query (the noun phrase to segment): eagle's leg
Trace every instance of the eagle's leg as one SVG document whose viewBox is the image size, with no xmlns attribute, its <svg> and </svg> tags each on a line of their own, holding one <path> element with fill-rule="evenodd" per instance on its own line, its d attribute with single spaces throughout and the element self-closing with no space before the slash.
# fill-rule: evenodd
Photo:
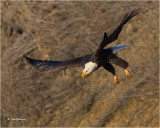
<svg viewBox="0 0 160 128">
<path fill-rule="evenodd" d="M 114 75 L 114 81 L 116 84 L 117 85 L 118 84 L 120 79 L 119 78 L 119 77 L 115 75 L 115 70 L 113 66 L 109 63 L 105 63 L 107 64 L 103 65 L 104 69 L 105 69 L 110 72 Z"/>
<path fill-rule="evenodd" d="M 119 82 L 118 80 L 121 80 L 118 78 L 120 77 L 114 76 L 114 81 L 117 85 Z"/>
<path fill-rule="evenodd" d="M 127 70 L 128 64 L 128 62 L 127 62 L 121 58 L 120 58 L 116 56 L 115 56 L 109 60 L 110 62 L 124 69 L 126 76 L 127 77 L 131 78 L 131 73 Z"/>
<path fill-rule="evenodd" d="M 132 77 L 130 72 L 126 69 L 125 70 L 126 77 L 132 78 L 130 77 Z"/>
</svg>

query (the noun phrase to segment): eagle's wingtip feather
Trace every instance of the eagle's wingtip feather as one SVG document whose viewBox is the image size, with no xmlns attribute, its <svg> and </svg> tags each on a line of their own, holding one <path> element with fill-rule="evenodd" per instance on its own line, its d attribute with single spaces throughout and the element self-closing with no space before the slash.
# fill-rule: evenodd
<svg viewBox="0 0 160 128">
<path fill-rule="evenodd" d="M 33 64 L 33 60 L 25 55 L 24 56 L 25 60 L 30 64 L 32 65 Z"/>
</svg>

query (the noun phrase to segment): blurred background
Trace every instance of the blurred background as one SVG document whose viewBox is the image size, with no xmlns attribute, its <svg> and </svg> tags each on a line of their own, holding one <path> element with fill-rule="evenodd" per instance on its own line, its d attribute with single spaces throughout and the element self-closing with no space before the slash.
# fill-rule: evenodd
<svg viewBox="0 0 160 128">
<path fill-rule="evenodd" d="M 159 127 L 159 47 L 159 23 L 158 19 L 159 15 L 159 2 L 154 1 L 138 2 L 122 2 L 104 1 L 98 2 L 94 1 L 82 2 L 21 2 L 3 2 L 1 4 L 1 92 L 1 122 L 3 127 L 58 127 L 62 126 L 97 127 Z M 136 16 L 124 26 L 118 39 L 107 47 L 135 42 L 132 46 L 119 53 L 119 56 L 129 62 L 130 67 L 128 69 L 132 75 L 131 79 L 125 77 L 124 70 L 114 65 L 117 74 L 121 80 L 119 85 L 115 85 L 113 79 L 113 75 L 102 68 L 99 69 L 90 76 L 84 79 L 81 78 L 82 68 L 75 68 L 58 71 L 52 71 L 43 73 L 29 66 L 23 57 L 25 55 L 35 59 L 50 60 L 66 60 L 86 55 L 95 51 L 102 40 L 104 32 L 111 33 L 121 21 L 126 13 L 139 8 L 142 10 L 140 14 Z M 26 119 L 20 121 L 8 120 L 11 118 L 17 118 Z"/>
</svg>

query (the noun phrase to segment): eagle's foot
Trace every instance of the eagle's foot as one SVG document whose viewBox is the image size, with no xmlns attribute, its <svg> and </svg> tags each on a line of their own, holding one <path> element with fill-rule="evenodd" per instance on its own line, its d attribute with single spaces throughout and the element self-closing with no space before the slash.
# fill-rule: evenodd
<svg viewBox="0 0 160 128">
<path fill-rule="evenodd" d="M 125 70 L 126 76 L 127 77 L 131 78 L 132 77 L 131 74 L 128 70 Z"/>
<path fill-rule="evenodd" d="M 120 77 L 114 76 L 114 81 L 116 84 L 117 85 L 118 84 L 120 79 L 118 78 Z"/>
</svg>

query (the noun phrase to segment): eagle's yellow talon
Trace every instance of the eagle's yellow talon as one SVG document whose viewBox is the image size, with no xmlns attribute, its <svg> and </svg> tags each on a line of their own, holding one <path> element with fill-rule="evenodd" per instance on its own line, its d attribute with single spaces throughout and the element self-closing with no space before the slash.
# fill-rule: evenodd
<svg viewBox="0 0 160 128">
<path fill-rule="evenodd" d="M 128 70 L 125 70 L 126 76 L 127 77 L 131 78 L 132 77 L 131 74 Z"/>
<path fill-rule="evenodd" d="M 114 77 L 114 81 L 116 84 L 116 85 L 120 82 L 117 80 L 120 80 L 119 77 L 115 76 Z"/>
</svg>

